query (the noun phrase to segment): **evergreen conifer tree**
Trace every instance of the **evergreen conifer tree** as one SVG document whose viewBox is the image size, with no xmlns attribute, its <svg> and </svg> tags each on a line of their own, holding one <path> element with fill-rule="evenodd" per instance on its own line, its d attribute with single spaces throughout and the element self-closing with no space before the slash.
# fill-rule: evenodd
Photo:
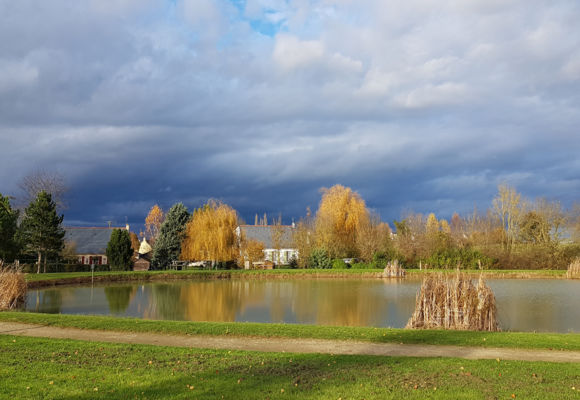
<svg viewBox="0 0 580 400">
<path fill-rule="evenodd" d="M 28 250 L 36 253 L 38 257 L 37 266 L 37 273 L 40 273 L 40 264 L 44 263 L 44 272 L 46 273 L 47 260 L 49 256 L 57 256 L 64 246 L 64 237 L 65 233 L 61 225 L 63 220 L 63 215 L 58 215 L 56 209 L 56 205 L 51 195 L 43 191 L 41 191 L 33 202 L 31 202 L 25 210 L 25 215 L 21 227 L 22 240 Z"/>
<path fill-rule="evenodd" d="M 132 245 L 129 232 L 124 229 L 114 229 L 111 234 L 111 236 L 107 246 L 106 253 L 111 271 L 125 271 L 130 270 L 131 264 L 131 260 L 133 253 Z"/>
<path fill-rule="evenodd" d="M 13 210 L 10 205 L 9 198 L 0 194 L 0 260 L 8 261 L 12 261 L 18 253 L 19 247 L 17 237 L 17 222 L 19 214 L 19 210 Z"/>
<path fill-rule="evenodd" d="M 173 261 L 178 260 L 181 252 L 181 244 L 184 238 L 186 225 L 191 216 L 185 206 L 181 203 L 177 203 L 169 210 L 161 227 L 159 235 L 154 246 L 152 261 L 152 265 L 154 269 L 166 269 Z"/>
</svg>

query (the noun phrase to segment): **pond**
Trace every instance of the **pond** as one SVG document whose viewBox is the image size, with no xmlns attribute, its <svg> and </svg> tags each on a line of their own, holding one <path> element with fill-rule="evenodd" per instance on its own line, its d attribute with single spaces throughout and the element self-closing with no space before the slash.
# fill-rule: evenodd
<svg viewBox="0 0 580 400">
<path fill-rule="evenodd" d="M 169 320 L 210 321 L 241 321 L 345 326 L 404 327 L 414 309 L 415 297 L 420 285 L 420 280 L 314 279 L 298 280 L 236 280 L 156 282 L 141 284 L 132 283 L 95 286 L 53 288 L 29 291 L 25 310 L 47 313 L 109 315 Z M 549 332 L 580 332 L 580 281 L 535 279 L 497 279 L 487 281 L 496 296 L 499 320 L 502 330 Z"/>
</svg>

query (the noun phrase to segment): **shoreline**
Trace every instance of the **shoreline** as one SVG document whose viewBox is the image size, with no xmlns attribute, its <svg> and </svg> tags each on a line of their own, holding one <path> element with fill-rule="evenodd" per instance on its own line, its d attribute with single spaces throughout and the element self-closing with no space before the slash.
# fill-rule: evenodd
<svg viewBox="0 0 580 400">
<path fill-rule="evenodd" d="M 178 280 L 228 280 L 299 279 L 344 279 L 348 278 L 367 279 L 406 279 L 404 278 L 386 278 L 382 276 L 382 270 L 377 269 L 369 270 L 311 270 L 281 269 L 279 270 L 220 270 L 206 271 L 202 270 L 182 271 L 170 271 L 172 270 L 137 272 L 128 271 L 118 272 L 98 272 L 92 277 L 90 272 L 74 273 L 58 273 L 35 275 L 37 274 L 26 274 L 27 284 L 27 289 L 37 289 L 60 286 L 79 285 L 94 283 L 139 282 Z M 462 270 L 462 272 L 473 278 L 478 278 L 481 274 L 488 279 L 566 279 L 566 270 L 486 270 L 482 271 L 472 270 Z M 456 270 L 421 270 L 411 269 L 407 271 L 407 278 L 419 278 L 429 273 L 440 272 L 446 274 L 454 274 Z"/>
</svg>

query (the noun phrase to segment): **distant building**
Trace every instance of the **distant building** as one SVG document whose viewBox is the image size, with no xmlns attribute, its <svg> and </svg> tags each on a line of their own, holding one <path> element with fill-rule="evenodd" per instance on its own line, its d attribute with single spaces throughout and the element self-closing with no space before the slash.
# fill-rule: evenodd
<svg viewBox="0 0 580 400">
<path fill-rule="evenodd" d="M 113 229 L 125 229 L 129 232 L 129 224 L 124 227 L 64 227 L 65 233 L 64 241 L 74 246 L 75 251 L 77 255 L 77 259 L 80 264 L 89 264 L 99 265 L 108 264 L 106 253 L 106 249 L 112 233 Z"/>
<path fill-rule="evenodd" d="M 292 225 L 241 225 L 236 228 L 236 233 L 239 239 L 243 234 L 247 241 L 251 239 L 264 243 L 264 261 L 269 261 L 275 264 L 280 265 L 289 264 L 292 259 L 298 257 L 298 252 L 293 243 L 293 236 L 295 228 L 294 224 Z"/>
<path fill-rule="evenodd" d="M 133 271 L 146 271 L 150 269 L 151 260 L 152 254 L 152 249 L 151 245 L 147 242 L 146 238 L 143 238 L 138 251 L 137 258 L 133 265 Z"/>
</svg>

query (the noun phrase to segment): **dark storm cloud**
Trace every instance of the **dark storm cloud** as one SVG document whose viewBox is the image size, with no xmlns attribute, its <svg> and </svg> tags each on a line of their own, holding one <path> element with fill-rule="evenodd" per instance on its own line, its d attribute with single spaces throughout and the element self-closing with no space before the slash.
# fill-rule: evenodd
<svg viewBox="0 0 580 400">
<path fill-rule="evenodd" d="M 67 224 L 96 224 L 108 221 L 141 223 L 148 209 L 156 202 L 166 208 L 179 200 L 193 208 L 214 197 L 233 205 L 249 223 L 255 213 L 283 214 L 286 222 L 304 215 L 307 205 L 316 210 L 320 189 L 340 182 L 360 192 L 370 206 L 390 222 L 406 209 L 446 216 L 488 206 L 499 182 L 509 182 L 526 195 L 559 198 L 567 205 L 578 198 L 580 166 L 575 150 L 580 146 L 580 32 L 577 28 L 580 11 L 576 1 L 472 1 L 466 2 L 413 0 L 408 2 L 327 0 L 295 2 L 255 0 L 240 2 L 205 0 L 153 1 L 125 0 L 112 3 L 98 0 L 37 2 L 0 0 L 0 193 L 15 193 L 20 177 L 36 167 L 63 172 L 71 186 Z"/>
</svg>

